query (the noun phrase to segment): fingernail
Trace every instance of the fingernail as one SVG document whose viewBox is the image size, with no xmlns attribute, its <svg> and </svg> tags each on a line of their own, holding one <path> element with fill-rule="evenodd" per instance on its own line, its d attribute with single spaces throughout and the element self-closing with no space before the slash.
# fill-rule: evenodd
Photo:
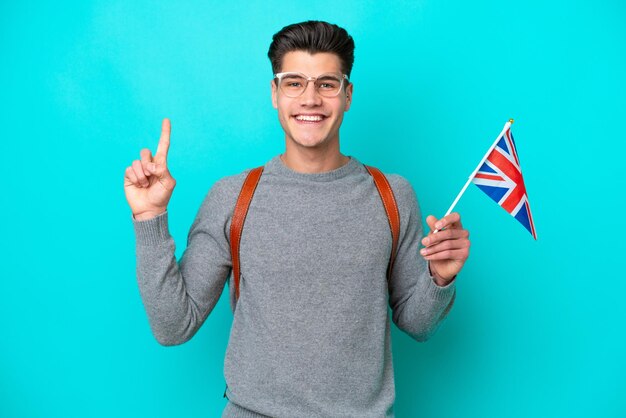
<svg viewBox="0 0 626 418">
<path fill-rule="evenodd" d="M 423 245 L 429 245 L 430 241 L 429 238 L 424 238 L 422 242 L 423 242 Z"/>
<path fill-rule="evenodd" d="M 435 225 L 436 229 L 440 229 L 442 228 L 442 224 L 441 222 L 437 222 Z"/>
<path fill-rule="evenodd" d="M 420 252 L 422 255 L 426 255 L 428 252 L 426 249 L 422 249 Z"/>
<path fill-rule="evenodd" d="M 153 163 L 149 163 L 147 166 L 148 170 L 152 172 L 156 171 L 155 170 L 155 164 Z"/>
</svg>

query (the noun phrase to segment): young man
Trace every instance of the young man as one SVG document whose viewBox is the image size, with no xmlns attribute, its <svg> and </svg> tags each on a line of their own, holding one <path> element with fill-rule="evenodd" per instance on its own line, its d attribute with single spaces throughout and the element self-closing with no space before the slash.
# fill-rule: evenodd
<svg viewBox="0 0 626 418">
<path fill-rule="evenodd" d="M 397 254 L 389 281 L 386 276 L 392 243 L 389 223 L 381 198 L 368 171 L 354 158 L 340 154 L 339 128 L 352 100 L 353 85 L 349 80 L 355 43 L 345 30 L 327 23 L 311 21 L 288 26 L 275 34 L 268 53 L 275 76 L 271 83 L 272 100 L 285 134 L 285 152 L 266 163 L 244 224 L 240 246 L 241 274 L 238 300 L 231 280 L 228 287 L 234 315 L 225 361 L 228 404 L 224 417 L 370 417 L 393 416 L 394 386 L 388 305 L 395 325 L 420 342 L 428 338 L 450 309 L 455 295 L 454 279 L 468 257 L 468 235 L 456 213 L 439 220 L 430 215 L 427 220 L 432 232 L 422 240 L 421 216 L 413 189 L 402 176 L 388 175 L 400 214 L 400 231 Z M 168 231 L 166 207 L 176 183 L 166 167 L 170 137 L 170 122 L 165 118 L 156 155 L 145 149 L 126 171 L 125 192 L 133 214 L 137 241 L 137 272 L 140 291 L 154 335 L 162 345 L 182 344 L 192 337 L 212 311 L 231 272 L 230 227 L 235 204 L 247 172 L 222 179 L 211 188 L 191 228 L 186 251 L 178 264 L 174 256 L 174 243 Z"/>
</svg>

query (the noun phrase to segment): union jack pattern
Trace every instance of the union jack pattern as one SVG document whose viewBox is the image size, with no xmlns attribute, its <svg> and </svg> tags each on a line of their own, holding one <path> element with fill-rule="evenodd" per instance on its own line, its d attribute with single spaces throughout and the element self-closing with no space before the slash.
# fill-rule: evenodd
<svg viewBox="0 0 626 418">
<path fill-rule="evenodd" d="M 526 190 L 512 133 L 508 127 L 482 165 L 473 177 L 472 182 L 476 185 L 521 223 L 532 235 L 535 240 L 537 239 L 535 228 L 529 204 Z"/>
</svg>

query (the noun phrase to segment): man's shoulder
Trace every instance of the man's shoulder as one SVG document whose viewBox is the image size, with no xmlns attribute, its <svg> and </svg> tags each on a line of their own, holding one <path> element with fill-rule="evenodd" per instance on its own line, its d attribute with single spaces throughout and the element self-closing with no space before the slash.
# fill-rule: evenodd
<svg viewBox="0 0 626 418">
<path fill-rule="evenodd" d="M 253 168 L 249 168 L 239 173 L 222 177 L 211 186 L 206 195 L 203 203 L 203 207 L 212 207 L 214 210 L 217 206 L 227 211 L 231 211 L 234 207 L 244 182 L 247 176 Z"/>
<path fill-rule="evenodd" d="M 222 194 L 230 194 L 234 193 L 238 194 L 242 186 L 245 179 L 249 173 L 253 168 L 249 168 L 237 174 L 225 176 L 216 181 L 211 188 L 210 192 L 218 192 Z"/>
<path fill-rule="evenodd" d="M 400 174 L 390 173 L 384 173 L 392 189 L 395 198 L 401 212 L 408 209 L 411 210 L 417 203 L 417 199 L 416 194 L 409 180 Z"/>
<path fill-rule="evenodd" d="M 395 193 L 397 189 L 398 193 L 403 193 L 407 191 L 412 191 L 412 187 L 409 181 L 403 176 L 399 174 L 391 173 L 384 173 L 390 184 Z"/>
<path fill-rule="evenodd" d="M 400 174 L 387 172 L 383 170 L 375 165 L 366 164 L 360 163 L 364 166 L 362 171 L 366 173 L 365 167 L 369 166 L 370 167 L 376 168 L 381 171 L 389 183 L 395 198 L 399 206 L 404 206 L 416 200 L 415 192 L 409 180 Z"/>
<path fill-rule="evenodd" d="M 399 174 L 383 172 L 389 183 L 396 198 L 404 198 L 408 195 L 413 195 L 415 194 L 412 186 L 410 182 L 403 176 Z"/>
</svg>

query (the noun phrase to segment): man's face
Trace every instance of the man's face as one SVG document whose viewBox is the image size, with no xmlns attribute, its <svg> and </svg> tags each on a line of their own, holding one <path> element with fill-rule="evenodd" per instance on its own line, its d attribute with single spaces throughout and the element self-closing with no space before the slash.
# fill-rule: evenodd
<svg viewBox="0 0 626 418">
<path fill-rule="evenodd" d="M 352 83 L 342 89 L 338 96 L 332 97 L 323 97 L 315 89 L 315 82 L 309 82 L 305 91 L 298 97 L 292 98 L 287 96 L 277 88 L 276 84 L 271 82 L 273 106 L 278 110 L 279 120 L 285 133 L 286 141 L 299 146 L 308 148 L 323 147 L 338 141 L 339 137 L 339 129 L 343 119 L 344 112 L 349 110 L 352 96 Z M 311 77 L 316 77 L 325 73 L 341 73 L 341 63 L 339 57 L 333 53 L 317 53 L 312 55 L 305 51 L 294 51 L 286 53 L 283 59 L 281 72 L 299 72 Z"/>
</svg>

